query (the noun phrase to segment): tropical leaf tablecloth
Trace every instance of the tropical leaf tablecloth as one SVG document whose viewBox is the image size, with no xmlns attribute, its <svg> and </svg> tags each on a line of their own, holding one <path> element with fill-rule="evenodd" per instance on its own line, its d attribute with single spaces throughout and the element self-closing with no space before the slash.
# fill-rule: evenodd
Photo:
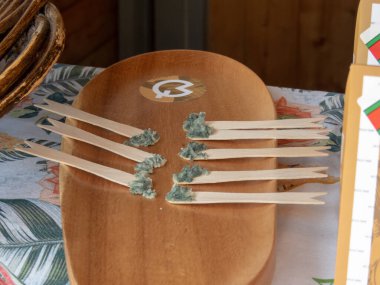
<svg viewBox="0 0 380 285">
<path fill-rule="evenodd" d="M 63 247 L 60 210 L 59 206 L 58 165 L 40 158 L 33 157 L 14 150 L 15 145 L 22 143 L 24 139 L 31 140 L 46 146 L 59 148 L 61 137 L 36 127 L 36 123 L 45 123 L 48 113 L 35 107 L 33 103 L 41 103 L 44 98 L 67 104 L 71 104 L 81 88 L 94 76 L 102 70 L 97 68 L 62 65 L 56 65 L 51 71 L 39 88 L 0 120 L 0 285 L 23 284 L 32 285 L 47 284 L 56 285 L 69 283 L 67 275 Z M 277 108 L 279 118 L 304 118 L 322 115 L 326 117 L 325 124 L 330 130 L 328 141 L 303 141 L 296 144 L 309 145 L 331 145 L 331 154 L 328 158 L 290 159 L 281 160 L 280 163 L 290 167 L 320 165 L 329 166 L 329 178 L 319 180 L 279 182 L 279 191 L 291 191 L 296 188 L 300 191 L 327 191 L 326 206 L 280 206 L 278 213 L 277 254 L 276 269 L 273 284 L 279 285 L 290 284 L 333 284 L 338 218 L 339 188 L 338 184 L 343 103 L 343 94 L 269 87 Z M 279 141 L 283 145 L 296 145 L 289 141 Z M 50 117 L 63 121 L 62 117 L 49 114 Z"/>
</svg>

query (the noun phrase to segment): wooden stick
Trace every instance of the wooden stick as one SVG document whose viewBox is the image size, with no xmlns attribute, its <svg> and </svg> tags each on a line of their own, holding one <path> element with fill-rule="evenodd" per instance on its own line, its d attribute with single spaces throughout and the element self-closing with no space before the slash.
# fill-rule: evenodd
<svg viewBox="0 0 380 285">
<path fill-rule="evenodd" d="M 129 184 L 137 178 L 132 174 L 105 166 L 92 162 L 83 159 L 60 151 L 37 144 L 29 141 L 24 142 L 31 148 L 21 147 L 15 147 L 16 150 L 56 162 L 79 169 L 90 173 L 121 185 L 129 187 Z"/>
<path fill-rule="evenodd" d="M 319 146 L 315 147 L 294 147 L 272 148 L 263 148 L 241 149 L 208 149 L 201 152 L 207 155 L 204 157 L 194 158 L 194 160 L 217 160 L 221 159 L 244 158 L 254 158 L 277 157 L 324 157 L 329 155 L 328 153 L 320 151 L 331 149 L 327 146 Z"/>
<path fill-rule="evenodd" d="M 250 129 L 266 129 L 277 128 L 281 129 L 312 128 L 320 128 L 324 127 L 316 122 L 320 122 L 325 119 L 322 117 L 317 118 L 293 119 L 274 120 L 260 121 L 206 121 L 206 124 L 216 130 L 227 130 Z"/>
<path fill-rule="evenodd" d="M 306 129 L 308 130 L 300 129 L 296 129 L 294 130 L 217 130 L 207 138 L 190 138 L 190 139 L 199 141 L 206 140 L 236 140 L 259 139 L 288 139 L 301 140 L 324 139 L 329 139 L 329 136 L 322 134 L 328 132 L 328 130 L 314 130 Z"/>
<path fill-rule="evenodd" d="M 122 144 L 114 142 L 78 128 L 69 125 L 49 118 L 47 121 L 53 125 L 46 125 L 38 124 L 38 128 L 39 127 L 52 132 L 68 137 L 91 144 L 122 156 L 137 162 L 143 162 L 146 158 L 153 157 L 153 154 L 143 151 L 139 149 Z"/>
<path fill-rule="evenodd" d="M 326 195 L 326 192 L 291 192 L 269 193 L 236 193 L 214 192 L 202 192 L 196 191 L 192 193 L 194 198 L 190 201 L 180 201 L 166 200 L 170 203 L 175 204 L 204 204 L 239 203 L 259 203 L 282 204 L 316 205 L 322 205 L 326 202 L 315 199 L 314 198 Z"/>
<path fill-rule="evenodd" d="M 43 100 L 47 103 L 47 105 L 37 104 L 35 106 L 42 109 L 64 116 L 70 117 L 102 128 L 107 129 L 116 133 L 129 137 L 142 134 L 144 130 L 123 124 L 104 118 L 86 112 L 75 108 L 65 104 L 60 104 L 48 99 Z"/>
<path fill-rule="evenodd" d="M 210 171 L 208 175 L 203 175 L 194 178 L 192 182 L 180 182 L 174 181 L 175 183 L 180 184 L 202 184 L 219 183 L 230 182 L 245 181 L 268 180 L 290 180 L 294 179 L 317 178 L 324 178 L 328 175 L 320 172 L 328 169 L 328 167 L 308 167 L 306 168 L 291 168 L 277 169 L 265 170 L 243 171 Z"/>
</svg>

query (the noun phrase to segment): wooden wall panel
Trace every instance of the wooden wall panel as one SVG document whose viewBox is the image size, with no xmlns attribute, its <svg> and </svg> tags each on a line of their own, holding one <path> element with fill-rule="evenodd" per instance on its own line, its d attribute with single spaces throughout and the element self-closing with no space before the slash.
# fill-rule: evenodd
<svg viewBox="0 0 380 285">
<path fill-rule="evenodd" d="M 352 60 L 354 30 L 357 7 L 359 0 L 242 0 L 235 1 L 222 0 L 209 0 L 209 12 L 208 49 L 217 52 L 230 56 L 244 63 L 251 68 L 269 85 L 283 86 L 299 88 L 338 91 L 344 91 L 348 68 Z"/>
<path fill-rule="evenodd" d="M 66 9 L 77 2 L 76 0 L 54 0 L 52 1 L 61 11 Z"/>
<path fill-rule="evenodd" d="M 117 51 L 117 38 L 115 37 L 103 44 L 82 60 L 78 63 L 81 65 L 92 66 L 107 66 L 115 62 L 115 54 L 114 56 L 115 48 Z"/>
<path fill-rule="evenodd" d="M 229 55 L 238 60 L 243 62 L 245 59 L 245 45 L 246 39 L 244 33 L 244 29 L 246 26 L 246 20 L 245 18 L 246 14 L 244 10 L 246 0 L 237 0 L 233 1 L 229 0 L 209 0 L 209 10 L 208 23 L 209 27 L 208 36 L 208 50 L 215 51 L 225 55 Z"/>
<path fill-rule="evenodd" d="M 267 84 L 280 86 L 337 91 L 344 91 L 348 67 L 352 59 L 354 28 L 358 0 L 209 0 L 208 27 L 208 38 L 207 42 L 209 50 L 224 54 L 243 62 L 259 74 Z M 117 61 L 117 23 L 118 9 L 117 0 L 54 0 L 62 13 L 67 31 L 67 41 L 66 48 L 60 62 L 86 65 L 107 66 Z"/>
<path fill-rule="evenodd" d="M 62 14 L 64 20 L 67 36 L 65 49 L 59 61 L 63 63 L 77 64 L 99 66 L 105 67 L 117 61 L 118 57 L 117 36 L 117 24 L 118 11 L 117 0 L 52 0 L 59 8 Z"/>
</svg>

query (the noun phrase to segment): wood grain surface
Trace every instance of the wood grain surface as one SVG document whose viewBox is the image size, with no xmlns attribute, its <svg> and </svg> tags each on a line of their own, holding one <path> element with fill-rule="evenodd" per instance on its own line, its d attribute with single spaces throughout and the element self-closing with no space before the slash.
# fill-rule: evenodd
<svg viewBox="0 0 380 285">
<path fill-rule="evenodd" d="M 352 61 L 354 31 L 356 15 L 359 0 L 289 0 L 285 1 L 281 0 L 210 0 L 208 14 L 208 49 L 234 58 L 252 68 L 268 85 L 317 90 L 344 91 L 349 66 Z"/>
<path fill-rule="evenodd" d="M 67 39 L 67 45 L 59 61 L 65 63 L 76 64 L 88 66 L 99 66 L 106 67 L 116 62 L 118 57 L 118 32 L 117 28 L 118 22 L 118 0 L 52 0 L 51 2 L 55 4 L 59 9 L 65 23 Z"/>
<path fill-rule="evenodd" d="M 158 196 L 154 201 L 131 195 L 128 189 L 73 168 L 60 166 L 60 182 L 62 213 L 66 260 L 71 284 L 206 284 L 270 284 L 273 271 L 276 212 L 276 205 L 207 205 L 185 206 L 171 205 L 165 201 L 165 195 L 172 187 L 172 174 L 180 171 L 187 162 L 179 158 L 178 151 L 188 143 L 181 125 L 189 113 L 205 111 L 209 120 L 272 120 L 277 117 L 271 97 L 263 82 L 250 70 L 232 59 L 206 52 L 181 50 L 157 52 L 134 57 L 112 66 L 92 80 L 81 92 L 74 103 L 75 107 L 94 114 L 140 128 L 151 128 L 158 131 L 161 137 L 157 144 L 144 149 L 164 156 L 169 160 L 164 167 L 156 169 L 152 177 Z M 139 94 L 139 87 L 149 80 L 174 75 L 185 76 L 202 81 L 207 90 L 204 95 L 194 100 L 165 103 L 152 101 Z M 64 137 L 62 147 L 63 151 L 88 160 L 132 173 L 135 163 L 113 153 Z M 223 161 L 202 161 L 201 165 L 211 170 L 241 170 L 274 169 L 277 163 L 276 158 L 258 158 Z M 196 186 L 198 191 L 251 192 L 276 192 L 276 181 L 243 182 Z M 249 147 L 276 147 L 276 140 L 260 140 L 262 141 L 209 142 L 209 146 L 214 148 Z M 70 124 L 121 143 L 125 138 L 90 125 L 72 120 L 67 120 Z"/>
</svg>

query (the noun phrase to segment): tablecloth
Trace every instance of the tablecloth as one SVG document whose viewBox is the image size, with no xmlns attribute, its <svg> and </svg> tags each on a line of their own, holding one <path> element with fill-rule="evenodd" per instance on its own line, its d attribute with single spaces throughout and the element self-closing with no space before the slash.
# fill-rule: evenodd
<svg viewBox="0 0 380 285">
<path fill-rule="evenodd" d="M 37 127 L 36 123 L 45 123 L 48 113 L 32 105 L 41 102 L 45 97 L 63 104 L 71 104 L 82 87 L 92 78 L 103 70 L 98 68 L 56 64 L 40 86 L 30 95 L 0 120 L 0 285 L 23 284 L 29 285 L 50 284 L 69 284 L 64 255 L 59 202 L 58 171 L 58 164 L 24 154 L 14 150 L 14 146 L 21 143 L 26 139 L 51 147 L 59 148 L 60 137 Z M 335 262 L 339 201 L 339 172 L 342 118 L 344 99 L 343 94 L 315 91 L 269 87 L 280 119 L 287 118 L 304 118 L 325 115 L 324 125 L 329 129 L 329 140 L 321 141 L 304 141 L 295 143 L 290 141 L 280 141 L 280 145 L 330 145 L 330 157 L 301 159 L 283 159 L 279 162 L 290 167 L 303 166 L 328 166 L 329 178 L 310 181 L 291 181 L 279 183 L 278 191 L 328 191 L 324 206 L 278 206 L 278 215 L 276 254 L 276 266 L 273 284 L 284 285 L 333 284 Z M 62 117 L 49 114 L 50 117 L 64 121 Z"/>
</svg>

